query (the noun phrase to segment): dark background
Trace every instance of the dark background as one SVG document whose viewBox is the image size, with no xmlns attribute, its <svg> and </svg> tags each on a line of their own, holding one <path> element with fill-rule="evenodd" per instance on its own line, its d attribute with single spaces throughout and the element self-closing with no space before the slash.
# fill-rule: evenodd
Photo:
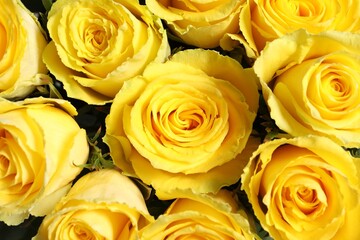
<svg viewBox="0 0 360 240">
<path fill-rule="evenodd" d="M 40 226 L 42 218 L 38 218 L 31 217 L 31 218 L 26 220 L 21 224 L 17 226 L 8 226 L 4 223 L 0 221 L 0 239 L 5 240 L 29 240 L 34 236 L 36 235 L 38 227 Z"/>
<path fill-rule="evenodd" d="M 35 12 L 44 12 L 45 10 L 42 4 L 42 1 L 40 0 L 21 0 L 23 3 L 30 11 Z"/>
</svg>

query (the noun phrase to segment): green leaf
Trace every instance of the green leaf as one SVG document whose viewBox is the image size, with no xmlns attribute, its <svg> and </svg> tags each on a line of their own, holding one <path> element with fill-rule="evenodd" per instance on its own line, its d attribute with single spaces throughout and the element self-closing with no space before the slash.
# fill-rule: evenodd
<svg viewBox="0 0 360 240">
<path fill-rule="evenodd" d="M 101 133 L 101 127 L 100 127 L 93 138 L 89 138 L 89 135 L 88 137 L 88 141 L 90 149 L 89 159 L 88 160 L 86 164 L 79 165 L 79 167 L 88 168 L 86 169 L 93 170 L 97 170 L 107 168 L 112 169 L 110 168 L 115 168 L 115 166 L 110 156 L 110 153 L 107 153 L 103 154 L 101 148 L 97 146 L 98 144 L 98 138 L 100 137 Z"/>
<path fill-rule="evenodd" d="M 360 158 L 360 148 L 343 148 L 348 151 L 349 151 L 351 155 L 355 158 Z"/>
<path fill-rule="evenodd" d="M 53 0 L 42 0 L 42 3 L 47 13 L 49 10 L 50 10 L 53 3 Z"/>
<path fill-rule="evenodd" d="M 145 200 L 147 200 L 152 196 L 153 190 L 150 186 L 147 185 L 139 179 L 134 177 L 130 177 L 132 181 L 136 184 L 138 188 L 141 192 Z"/>
</svg>

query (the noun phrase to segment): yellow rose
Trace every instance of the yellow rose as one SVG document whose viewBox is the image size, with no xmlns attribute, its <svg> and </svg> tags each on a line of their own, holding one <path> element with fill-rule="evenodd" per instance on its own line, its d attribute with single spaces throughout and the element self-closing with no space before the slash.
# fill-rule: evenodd
<svg viewBox="0 0 360 240">
<path fill-rule="evenodd" d="M 352 158 L 350 154 L 334 142 L 327 138 L 309 135 L 292 139 L 280 139 L 267 142 L 261 145 L 251 159 L 242 176 L 242 187 L 246 192 L 256 215 L 262 225 L 274 239 L 283 239 L 300 240 L 311 239 L 326 240 L 330 239 L 351 240 L 360 238 L 360 230 L 358 226 L 360 211 L 360 160 Z"/>
<path fill-rule="evenodd" d="M 152 61 L 164 62 L 170 51 L 166 34 L 162 27 L 160 19 L 152 15 L 145 6 L 140 5 L 137 0 L 58 0 L 53 4 L 48 16 L 48 22 L 47 26 L 52 40 L 46 48 L 43 57 L 44 61 L 51 72 L 57 79 L 63 83 L 69 97 L 80 99 L 90 104 L 103 104 L 111 101 L 122 86 L 124 81 L 137 75 L 141 74 L 146 65 Z"/>
<path fill-rule="evenodd" d="M 330 30 L 346 31 L 360 33 L 360 2 L 357 0 L 353 1 L 337 0 L 329 0 L 325 1 L 321 0 L 292 1 L 286 0 L 271 1 L 265 0 L 248 0 L 248 4 L 243 8 L 240 17 L 240 29 L 243 35 L 231 35 L 233 39 L 241 42 L 245 47 L 250 57 L 257 57 L 260 52 L 264 47 L 266 43 L 299 29 L 305 29 L 309 32 L 314 34 Z"/>
<path fill-rule="evenodd" d="M 106 133 L 104 140 L 110 148 L 110 153 L 116 165 L 126 173 L 138 177 L 155 188 L 158 196 L 181 189 L 191 188 L 196 192 L 215 192 L 223 186 L 235 183 L 239 178 L 251 151 L 246 148 L 258 106 L 258 96 L 257 87 L 252 69 L 244 70 L 238 62 L 229 57 L 223 56 L 212 50 L 205 50 L 198 49 L 178 52 L 166 63 L 152 63 L 145 70 L 143 76 L 127 81 L 122 89 L 115 98 L 106 121 Z"/>
<path fill-rule="evenodd" d="M 254 69 L 260 80 L 264 96 L 269 107 L 271 116 L 279 127 L 283 130 L 294 136 L 311 134 L 327 136 L 348 147 L 360 147 L 360 58 L 360 35 L 342 32 L 328 32 L 317 35 L 307 34 L 303 29 L 274 41 L 264 49 L 261 55 L 254 64 Z"/>
<path fill-rule="evenodd" d="M 146 4 L 153 13 L 166 21 L 167 25 L 173 33 L 184 41 L 185 43 L 199 47 L 206 48 L 213 48 L 217 47 L 224 36 L 229 33 L 233 33 L 234 34 L 239 32 L 239 14 L 241 9 L 246 1 L 244 0 L 230 0 L 208 1 L 173 1 L 167 0 L 163 1 L 155 0 L 146 0 Z"/>
<path fill-rule="evenodd" d="M 110 169 L 106 169 L 86 174 L 77 181 L 66 196 L 57 204 L 53 212 L 45 217 L 34 240 L 76 239 L 120 239 L 133 240 L 138 239 L 138 231 L 149 223 L 153 221 L 153 217 L 149 214 L 142 195 L 134 183 L 128 178 L 124 176 L 118 171 Z"/>
<path fill-rule="evenodd" d="M 155 221 L 144 228 L 140 231 L 140 239 L 143 240 L 182 239 L 227 239 L 242 240 L 259 239 L 253 232 L 253 226 L 249 221 L 246 213 L 239 206 L 231 192 L 224 190 L 220 190 L 216 195 L 212 194 L 195 194 L 190 191 L 184 192 L 178 195 L 176 200 L 171 204 L 164 214 L 160 215 Z"/>
<path fill-rule="evenodd" d="M 88 148 L 85 130 L 79 128 L 72 116 L 76 115 L 76 109 L 68 102 L 64 100 L 59 100 L 39 98 L 32 99 L 28 98 L 21 102 L 11 102 L 0 98 L 0 220 L 10 225 L 16 225 L 20 223 L 31 214 L 37 216 L 43 216 L 49 213 L 57 202 L 69 189 L 72 181 L 80 172 L 82 168 L 75 166 L 86 163 L 88 156 Z"/>
<path fill-rule="evenodd" d="M 34 90 L 34 86 L 43 84 L 43 79 L 49 78 L 44 74 L 48 72 L 41 58 L 41 55 L 47 43 L 40 26 L 35 16 L 18 0 L 0 0 L 0 83 L 0 97 L 11 99 L 22 98 L 29 94 Z"/>
</svg>

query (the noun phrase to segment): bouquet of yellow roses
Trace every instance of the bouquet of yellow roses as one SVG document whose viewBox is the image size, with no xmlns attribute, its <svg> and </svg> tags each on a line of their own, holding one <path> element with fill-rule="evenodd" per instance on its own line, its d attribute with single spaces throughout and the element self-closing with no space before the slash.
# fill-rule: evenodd
<svg viewBox="0 0 360 240">
<path fill-rule="evenodd" d="M 0 0 L 0 231 L 3 239 L 105 239 L 109 240 L 216 239 L 222 240 L 343 239 L 351 240 L 360 238 L 360 144 L 360 1 L 298 1 L 224 0 L 215 1 L 177 0 Z"/>
</svg>

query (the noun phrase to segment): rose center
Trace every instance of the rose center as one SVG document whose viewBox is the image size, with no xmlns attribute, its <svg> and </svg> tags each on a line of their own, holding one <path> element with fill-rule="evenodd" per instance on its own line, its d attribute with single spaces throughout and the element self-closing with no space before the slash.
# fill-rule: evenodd
<svg viewBox="0 0 360 240">
<path fill-rule="evenodd" d="M 347 103 L 348 98 L 351 96 L 351 92 L 349 84 L 347 80 L 342 78 L 341 76 L 335 73 L 329 73 L 324 76 L 322 76 L 322 85 L 321 98 L 324 105 L 325 106 L 333 111 L 344 111 L 346 108 L 348 104 Z"/>
<path fill-rule="evenodd" d="M 319 207 L 321 203 L 320 199 L 318 198 L 318 194 L 316 190 L 308 187 L 306 186 L 300 185 L 302 186 L 287 187 L 285 191 L 284 192 L 285 206 L 289 208 L 294 210 L 297 209 L 306 215 L 310 214 L 319 209 Z"/>
<path fill-rule="evenodd" d="M 301 186 L 297 191 L 297 199 L 301 200 L 303 202 L 309 203 L 313 203 L 317 199 L 316 195 L 317 197 L 316 191 L 315 191 L 312 189 L 306 188 L 308 187 Z"/>
<path fill-rule="evenodd" d="M 152 129 L 154 129 L 157 137 L 161 142 L 167 142 L 178 143 L 182 142 L 182 143 L 195 140 L 192 137 L 198 138 L 198 132 L 202 128 L 206 127 L 203 122 L 211 122 L 206 113 L 202 108 L 194 106 L 191 107 L 187 104 L 179 106 L 179 108 L 171 111 L 167 114 L 152 114 Z M 156 118 L 153 117 L 156 116 Z"/>
<path fill-rule="evenodd" d="M 94 34 L 93 41 L 92 40 L 93 45 L 97 46 L 101 45 L 102 42 L 103 44 L 104 36 L 105 35 L 103 31 L 96 31 L 92 34 Z"/>
<path fill-rule="evenodd" d="M 200 109 L 193 109 L 195 110 L 190 110 L 184 111 L 180 113 L 174 112 L 170 114 L 169 119 L 169 120 L 175 128 L 178 128 L 184 130 L 193 130 L 203 122 L 204 112 Z"/>
<path fill-rule="evenodd" d="M 314 105 L 324 119 L 339 119 L 341 115 L 347 114 L 349 108 L 350 109 L 359 102 L 358 94 L 356 90 L 357 88 L 356 71 L 352 71 L 346 66 L 351 64 L 351 61 L 347 62 L 343 55 L 333 55 L 335 56 L 330 56 L 319 65 L 312 74 L 312 76 L 308 86 L 307 92 L 309 101 Z M 335 62 L 334 57 L 336 56 L 340 58 L 339 62 Z M 340 60 L 344 60 L 343 64 Z"/>
<path fill-rule="evenodd" d="M 77 223 L 73 223 L 71 227 L 70 236 L 69 234 L 70 239 L 76 239 L 89 240 L 96 239 L 96 238 L 92 232 L 87 227 L 82 224 Z"/>
<path fill-rule="evenodd" d="M 105 49 L 107 46 L 107 38 L 105 30 L 101 27 L 96 25 L 91 27 L 87 30 L 86 37 L 86 43 L 88 50 L 96 54 L 96 53 L 101 51 Z"/>
<path fill-rule="evenodd" d="M 1 174 L 2 176 L 4 172 L 5 174 L 7 170 L 8 170 L 9 166 L 9 161 L 5 156 L 1 155 L 0 156 L 0 173 L 3 173 Z"/>
<path fill-rule="evenodd" d="M 348 91 L 346 86 L 344 86 L 344 84 L 338 79 L 332 79 L 330 83 L 330 87 L 333 91 L 332 90 L 333 95 L 342 96 L 346 95 Z"/>
</svg>

